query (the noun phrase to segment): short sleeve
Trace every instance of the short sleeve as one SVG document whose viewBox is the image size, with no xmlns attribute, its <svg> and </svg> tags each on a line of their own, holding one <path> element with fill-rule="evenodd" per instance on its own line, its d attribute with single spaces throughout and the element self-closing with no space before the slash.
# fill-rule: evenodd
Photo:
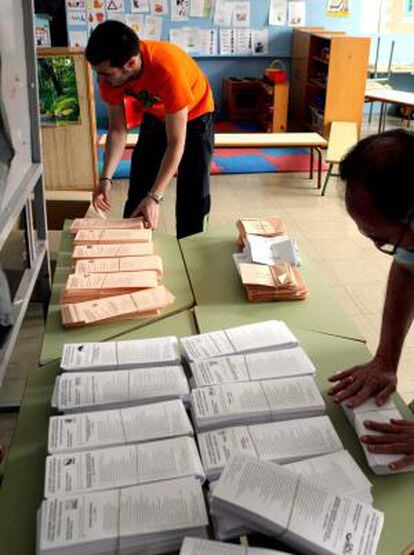
<svg viewBox="0 0 414 555">
<path fill-rule="evenodd" d="M 121 105 L 124 100 L 124 92 L 122 87 L 116 89 L 108 86 L 103 83 L 99 82 L 98 84 L 101 98 L 108 104 L 115 105 Z"/>
<path fill-rule="evenodd" d="M 161 88 L 161 92 L 165 108 L 165 112 L 169 114 L 177 112 L 193 104 L 194 98 L 188 77 L 178 63 L 176 62 L 169 67 L 169 70 L 162 81 Z"/>
<path fill-rule="evenodd" d="M 398 248 L 396 253 L 394 256 L 394 260 L 398 263 L 408 265 L 414 265 L 414 251 L 410 251 L 402 248 Z"/>
</svg>

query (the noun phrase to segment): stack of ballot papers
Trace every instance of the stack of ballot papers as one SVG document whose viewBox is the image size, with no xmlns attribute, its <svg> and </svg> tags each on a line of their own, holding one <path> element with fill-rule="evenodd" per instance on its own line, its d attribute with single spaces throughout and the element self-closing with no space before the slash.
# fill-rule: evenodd
<svg viewBox="0 0 414 555">
<path fill-rule="evenodd" d="M 70 233 L 75 234 L 81 230 L 91 230 L 124 229 L 144 229 L 145 226 L 142 218 L 114 218 L 110 219 L 98 218 L 78 218 L 73 220 L 70 226 Z"/>
<path fill-rule="evenodd" d="M 289 236 L 285 235 L 274 237 L 263 237 L 256 235 L 246 235 L 244 242 L 244 252 L 249 262 L 271 266 L 288 262 L 295 266 L 300 265 L 300 259 L 297 246 L 295 242 Z"/>
<path fill-rule="evenodd" d="M 401 414 L 391 399 L 380 407 L 377 406 L 374 398 L 371 398 L 360 406 L 352 409 L 346 407 L 346 402 L 342 405 L 346 415 L 350 423 L 354 428 L 359 437 L 366 435 L 378 435 L 379 433 L 365 427 L 364 422 L 369 420 L 389 424 L 391 419 L 399 420 L 403 418 Z M 399 470 L 391 470 L 388 466 L 402 457 L 401 451 L 399 454 L 388 454 L 374 453 L 368 450 L 368 445 L 362 442 L 361 443 L 368 464 L 373 472 L 378 475 L 401 473 L 414 471 L 414 464 Z"/>
<path fill-rule="evenodd" d="M 158 315 L 165 308 L 173 303 L 175 298 L 169 290 L 164 286 L 159 286 L 148 289 L 145 289 L 134 293 L 121 295 L 81 302 L 61 305 L 61 309 L 62 323 L 63 327 L 76 327 L 91 324 L 95 324 L 103 322 L 115 322 L 127 319 L 139 319 Z"/>
<path fill-rule="evenodd" d="M 234 382 L 243 382 L 292 377 L 314 375 L 316 370 L 313 364 L 301 346 L 277 351 L 252 353 L 241 355 L 233 355 L 208 359 L 203 359 L 195 361 L 190 364 L 193 384 L 195 388 Z"/>
<path fill-rule="evenodd" d="M 66 373 L 56 378 L 52 401 L 52 406 L 65 413 L 125 407 L 177 399 L 188 402 L 190 391 L 189 385 L 182 366 L 177 365 L 129 370 L 120 370 L 100 372 L 74 372 Z"/>
<path fill-rule="evenodd" d="M 183 348 L 186 359 L 190 362 L 200 359 L 255 352 L 271 351 L 296 347 L 299 342 L 283 321 L 272 320 L 268 321 L 255 323 L 186 337 L 180 340 Z"/>
<path fill-rule="evenodd" d="M 72 262 L 75 263 L 79 260 L 90 259 L 115 258 L 137 257 L 149 255 L 152 255 L 154 251 L 154 247 L 152 242 L 148 242 L 146 243 L 138 243 L 103 244 L 91 244 L 75 246 L 72 253 Z"/>
<path fill-rule="evenodd" d="M 314 485 L 328 491 L 334 492 L 344 497 L 350 497 L 369 505 L 372 504 L 371 484 L 349 453 L 345 450 L 305 460 L 295 463 L 288 464 L 283 467 L 303 477 Z M 221 516 L 212 515 L 214 530 L 214 535 L 217 539 L 224 540 L 235 538 L 241 535 L 249 534 L 252 530 L 242 521 L 236 517 L 224 512 Z M 212 482 L 210 486 L 210 492 L 214 492 L 217 482 Z"/>
<path fill-rule="evenodd" d="M 192 476 L 204 483 L 205 476 L 194 439 L 189 437 L 179 437 L 160 441 L 87 451 L 73 452 L 65 454 L 48 456 L 46 460 L 46 468 L 44 494 L 45 498 L 70 494 L 87 493 L 93 491 L 112 489 L 172 479 Z"/>
<path fill-rule="evenodd" d="M 215 541 L 186 537 L 183 543 L 179 555 L 290 555 L 286 552 L 271 550 L 264 548 L 258 548 L 217 542 Z"/>
<path fill-rule="evenodd" d="M 265 302 L 281 300 L 302 300 L 306 298 L 308 294 L 307 288 L 298 269 L 289 262 L 280 263 L 276 265 L 270 266 L 261 264 L 247 263 L 242 262 L 238 265 L 238 269 L 242 283 L 245 287 L 248 299 L 253 302 Z"/>
<path fill-rule="evenodd" d="M 112 273 L 74 274 L 69 275 L 60 300 L 61 304 L 76 303 L 131 293 L 145 289 L 157 287 L 159 280 L 159 272 L 152 270 L 145 271 Z"/>
<path fill-rule="evenodd" d="M 218 479 L 229 459 L 237 454 L 243 454 L 251 456 L 267 461 L 283 464 L 340 451 L 344 448 L 330 420 L 327 416 L 305 418 L 247 426 L 232 427 L 198 434 L 197 439 L 206 475 L 209 481 Z"/>
<path fill-rule="evenodd" d="M 195 427 L 198 431 L 202 431 L 233 426 L 267 422 L 322 415 L 325 411 L 325 404 L 316 384 L 312 377 L 307 376 L 295 378 L 250 382 L 232 383 L 194 389 L 191 393 L 191 409 Z"/>
<path fill-rule="evenodd" d="M 236 221 L 236 226 L 239 232 L 238 241 L 238 246 L 243 247 L 245 243 L 245 239 L 247 235 L 258 235 L 264 237 L 274 237 L 286 234 L 287 230 L 282 218 L 278 216 L 275 216 L 264 219 L 252 218 L 243 218 Z"/>
<path fill-rule="evenodd" d="M 327 490 L 315 484 L 308 478 L 285 467 L 263 461 L 243 455 L 236 455 L 227 464 L 211 495 L 210 509 L 216 518 L 236 518 L 250 530 L 261 532 L 279 539 L 283 544 L 306 554 L 325 555 L 334 555 L 353 552 L 362 555 L 375 555 L 383 524 L 383 514 L 356 499 L 338 494 L 337 490 Z"/>
<path fill-rule="evenodd" d="M 90 371 L 124 369 L 130 369 L 166 365 L 175 365 L 180 363 L 180 355 L 178 339 L 174 335 L 154 338 L 118 341 L 71 343 L 65 344 L 63 348 L 60 368 L 66 371 Z"/>
<path fill-rule="evenodd" d="M 67 453 L 135 443 L 140 443 L 183 436 L 192 436 L 194 432 L 190 421 L 182 401 L 175 400 L 159 403 L 122 409 L 101 411 L 58 416 L 54 416 L 49 419 L 48 442 L 48 452 L 52 454 Z"/>
<path fill-rule="evenodd" d="M 107 244 L 130 243 L 147 243 L 152 241 L 152 231 L 149 229 L 107 229 L 95 230 L 79 230 L 74 237 L 73 242 L 74 246 L 96 244 L 102 245 Z"/>
<path fill-rule="evenodd" d="M 79 260 L 75 263 L 74 272 L 77 274 L 93 274 L 98 273 L 102 274 L 128 272 L 156 271 L 162 277 L 163 271 L 162 258 L 157 255 L 148 255 L 146 256 L 138 256 L 111 258 L 92 258 Z"/>
<path fill-rule="evenodd" d="M 178 551 L 185 536 L 206 537 L 208 519 L 200 481 L 189 477 L 155 483 L 98 492 L 51 497 L 43 501 L 40 508 L 38 522 L 38 540 L 37 553 L 41 555 L 88 554 L 95 555 L 160 554 Z"/>
</svg>

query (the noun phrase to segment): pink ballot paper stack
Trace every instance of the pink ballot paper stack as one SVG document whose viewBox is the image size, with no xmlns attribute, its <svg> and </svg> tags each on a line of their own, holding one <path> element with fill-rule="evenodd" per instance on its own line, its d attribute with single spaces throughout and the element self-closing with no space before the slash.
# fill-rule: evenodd
<svg viewBox="0 0 414 555">
<path fill-rule="evenodd" d="M 72 267 L 75 272 L 69 275 L 60 299 L 61 305 L 62 321 L 63 327 L 80 326 L 95 323 L 141 318 L 159 314 L 161 310 L 174 302 L 174 297 L 160 282 L 163 275 L 162 258 L 154 253 L 151 230 L 145 229 L 141 219 L 121 219 L 109 220 L 87 218 L 74 220 L 70 228 L 74 236 L 73 242 Z"/>
<path fill-rule="evenodd" d="M 288 236 L 286 228 L 281 218 L 276 216 L 266 219 L 249 218 L 237 220 L 236 225 L 239 232 L 237 243 L 242 252 L 236 253 L 233 256 L 241 281 L 246 291 L 248 300 L 254 302 L 264 302 L 284 300 L 304 300 L 308 295 L 308 290 L 299 270 L 298 271 L 299 258 L 295 242 Z"/>
</svg>

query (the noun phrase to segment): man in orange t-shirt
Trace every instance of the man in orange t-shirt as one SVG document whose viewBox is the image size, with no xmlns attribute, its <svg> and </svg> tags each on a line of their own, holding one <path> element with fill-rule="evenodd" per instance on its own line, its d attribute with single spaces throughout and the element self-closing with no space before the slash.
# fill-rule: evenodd
<svg viewBox="0 0 414 555">
<path fill-rule="evenodd" d="M 135 98 L 134 105 L 144 114 L 137 143 L 132 154 L 129 192 L 124 211 L 124 217 L 143 216 L 151 228 L 155 229 L 158 225 L 160 204 L 171 179 L 177 173 L 176 221 L 178 238 L 203 231 L 205 217 L 210 211 L 210 189 L 209 172 L 213 149 L 213 119 L 214 105 L 212 92 L 208 80 L 193 59 L 175 45 L 158 41 L 141 41 L 132 29 L 118 21 L 108 21 L 98 26 L 91 34 L 86 50 L 86 57 L 98 75 L 100 94 L 107 105 L 109 120 L 109 128 L 105 151 L 104 163 L 99 185 L 94 192 L 93 203 L 96 208 L 106 211 L 111 209 L 109 194 L 112 184 L 112 177 L 124 151 L 126 141 L 127 129 L 124 101 L 126 97 Z"/>
</svg>

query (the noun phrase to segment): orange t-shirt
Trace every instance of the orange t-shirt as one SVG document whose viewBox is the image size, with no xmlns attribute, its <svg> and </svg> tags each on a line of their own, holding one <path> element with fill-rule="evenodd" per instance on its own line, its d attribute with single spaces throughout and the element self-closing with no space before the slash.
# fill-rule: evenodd
<svg viewBox="0 0 414 555">
<path fill-rule="evenodd" d="M 189 109 L 188 119 L 192 120 L 204 114 L 214 111 L 214 103 L 211 87 L 206 77 L 194 60 L 176 45 L 167 42 L 143 40 L 140 44 L 140 52 L 143 63 L 142 73 L 136 78 L 131 80 L 119 87 L 113 87 L 100 81 L 99 86 L 102 99 L 109 104 L 118 105 L 124 102 L 125 97 L 132 98 L 126 91 L 130 90 L 140 100 L 134 101 L 135 109 L 143 112 L 147 112 L 161 120 L 165 119 L 166 114 L 174 113 L 186 107 Z"/>
</svg>

